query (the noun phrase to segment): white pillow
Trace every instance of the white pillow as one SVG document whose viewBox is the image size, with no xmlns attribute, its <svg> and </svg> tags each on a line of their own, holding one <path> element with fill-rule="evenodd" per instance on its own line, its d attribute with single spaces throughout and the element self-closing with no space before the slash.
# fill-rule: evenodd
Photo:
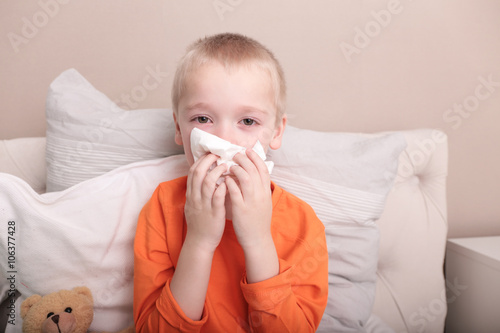
<svg viewBox="0 0 500 333">
<path fill-rule="evenodd" d="M 42 193 L 46 191 L 45 145 L 45 137 L 28 137 L 0 141 L 0 172 L 8 173 L 24 179 L 37 193 Z"/>
<path fill-rule="evenodd" d="M 69 69 L 60 74 L 50 85 L 46 102 L 47 140 L 46 152 L 47 172 L 47 192 L 63 190 L 84 180 L 92 178 L 123 165 L 133 162 L 164 157 L 182 153 L 184 149 L 174 143 L 174 124 L 171 110 L 163 109 L 123 110 L 107 97 L 96 89 L 79 73 L 74 69 Z"/>
<path fill-rule="evenodd" d="M 402 133 L 393 133 L 370 135 L 365 134 L 320 132 L 300 129 L 289 126 L 285 130 L 282 146 L 279 150 L 269 152 L 269 157 L 276 164 L 271 179 L 285 189 L 309 203 L 325 226 L 326 237 L 329 256 L 329 291 L 328 304 L 317 332 L 364 332 L 371 313 L 375 296 L 376 276 L 378 257 L 379 231 L 375 222 L 382 214 L 387 196 L 392 185 L 398 166 L 398 157 L 407 145 Z"/>
<path fill-rule="evenodd" d="M 98 177 L 82 182 L 64 191 L 38 194 L 24 181 L 14 176 L 0 173 L 0 253 L 7 253 L 8 246 L 14 246 L 13 267 L 9 267 L 6 255 L 0 263 L 0 279 L 4 282 L 11 273 L 15 276 L 14 283 L 21 295 L 16 302 L 16 313 L 20 314 L 20 303 L 33 294 L 43 295 L 62 289 L 71 289 L 76 286 L 88 286 L 93 293 L 95 314 L 91 329 L 97 331 L 117 331 L 133 323 L 132 309 L 133 299 L 133 243 L 138 214 L 160 182 L 187 174 L 188 166 L 184 155 L 175 155 L 167 158 L 134 163 L 114 170 Z M 22 321 L 18 314 L 15 326 L 7 325 L 7 332 L 20 332 Z M 12 237 L 8 245 L 9 230 Z"/>
</svg>

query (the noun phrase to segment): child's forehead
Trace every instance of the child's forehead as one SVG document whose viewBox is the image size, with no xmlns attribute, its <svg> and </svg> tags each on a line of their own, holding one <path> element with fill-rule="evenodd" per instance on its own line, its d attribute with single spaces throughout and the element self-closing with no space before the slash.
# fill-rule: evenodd
<svg viewBox="0 0 500 333">
<path fill-rule="evenodd" d="M 241 84 L 247 88 L 256 85 L 260 88 L 268 88 L 269 97 L 274 101 L 275 91 L 272 78 L 267 70 L 257 66 L 244 66 L 230 67 L 224 66 L 218 63 L 207 63 L 209 64 L 204 64 L 193 70 L 185 77 L 183 93 L 181 95 L 189 95 L 198 89 L 198 87 L 213 87 L 215 82 L 222 82 L 217 79 L 221 78 L 224 82 L 226 74 L 229 78 L 234 74 L 238 78 L 234 81 L 230 78 L 232 84 Z"/>
<path fill-rule="evenodd" d="M 207 62 L 192 68 L 186 78 L 187 83 L 191 83 L 189 81 L 194 78 L 199 78 L 199 75 L 202 71 L 206 76 L 213 75 L 221 75 L 221 73 L 229 74 L 233 74 L 237 72 L 240 75 L 250 75 L 254 76 L 257 75 L 262 77 L 262 80 L 267 81 L 271 84 L 272 80 L 269 70 L 257 64 L 251 62 L 247 62 L 231 64 L 222 64 L 216 61 L 210 61 L 212 62 Z M 219 70 L 209 70 L 214 68 Z"/>
</svg>

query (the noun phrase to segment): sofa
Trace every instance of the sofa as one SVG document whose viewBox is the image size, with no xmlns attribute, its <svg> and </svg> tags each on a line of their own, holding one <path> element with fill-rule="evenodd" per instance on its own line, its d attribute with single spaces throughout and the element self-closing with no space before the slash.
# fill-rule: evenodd
<svg viewBox="0 0 500 333">
<path fill-rule="evenodd" d="M 17 324 L 6 324 L 6 332 L 20 332 L 19 304 L 33 293 L 43 294 L 80 285 L 91 287 L 95 301 L 93 330 L 117 330 L 131 324 L 132 298 L 132 246 L 137 216 L 140 209 L 160 182 L 186 174 L 187 168 L 182 149 L 174 144 L 171 109 L 123 110 L 74 69 L 67 69 L 55 78 L 48 88 L 46 110 L 47 132 L 45 137 L 26 137 L 0 141 L 0 220 L 2 235 L 6 235 L 8 221 L 16 222 L 15 283 L 6 283 L 10 270 L 6 259 L 1 262 L 0 301 L 9 302 L 14 288 L 19 294 L 12 312 Z M 310 203 L 325 225 L 328 245 L 329 267 L 329 301 L 318 332 L 443 332 L 447 308 L 443 268 L 447 230 L 446 189 L 447 165 L 447 136 L 439 130 L 422 129 L 369 133 L 327 132 L 287 126 L 282 147 L 268 156 L 275 164 L 271 180 Z M 10 247 L 6 239 L 0 239 L 2 253 Z"/>
</svg>

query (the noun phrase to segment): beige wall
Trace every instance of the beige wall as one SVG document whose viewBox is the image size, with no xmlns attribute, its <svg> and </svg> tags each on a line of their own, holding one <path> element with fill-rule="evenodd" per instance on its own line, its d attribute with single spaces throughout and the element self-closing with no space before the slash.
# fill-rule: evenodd
<svg viewBox="0 0 500 333">
<path fill-rule="evenodd" d="M 500 2 L 495 0 L 417 0 L 334 1 L 328 0 L 300 1 L 228 0 L 148 1 L 40 0 L 36 1 L 0 1 L 0 97 L 3 103 L 0 113 L 0 139 L 44 135 L 44 101 L 48 84 L 63 70 L 74 67 L 99 89 L 123 106 L 134 108 L 170 106 L 169 91 L 176 62 L 188 43 L 204 35 L 225 31 L 243 32 L 261 41 L 273 50 L 284 66 L 288 78 L 290 123 L 295 126 L 320 130 L 370 132 L 424 127 L 441 129 L 448 134 L 450 147 L 449 188 L 450 237 L 500 234 L 500 54 Z M 156 71 L 157 87 L 142 94 L 143 80 Z"/>
</svg>

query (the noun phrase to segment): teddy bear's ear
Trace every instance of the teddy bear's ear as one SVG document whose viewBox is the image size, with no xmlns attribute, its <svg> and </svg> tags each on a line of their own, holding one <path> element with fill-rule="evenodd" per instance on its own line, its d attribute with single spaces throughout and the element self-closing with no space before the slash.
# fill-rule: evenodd
<svg viewBox="0 0 500 333">
<path fill-rule="evenodd" d="M 93 303 L 93 299 L 92 294 L 89 288 L 85 287 L 86 286 L 82 286 L 80 287 L 76 287 L 71 290 L 78 294 L 84 295 L 85 296 L 89 299 L 90 303 Z"/>
<path fill-rule="evenodd" d="M 37 303 L 38 301 L 42 299 L 42 296 L 36 294 L 29 297 L 24 301 L 22 302 L 21 307 L 21 317 L 23 320 L 27 313 L 33 305 Z"/>
</svg>

